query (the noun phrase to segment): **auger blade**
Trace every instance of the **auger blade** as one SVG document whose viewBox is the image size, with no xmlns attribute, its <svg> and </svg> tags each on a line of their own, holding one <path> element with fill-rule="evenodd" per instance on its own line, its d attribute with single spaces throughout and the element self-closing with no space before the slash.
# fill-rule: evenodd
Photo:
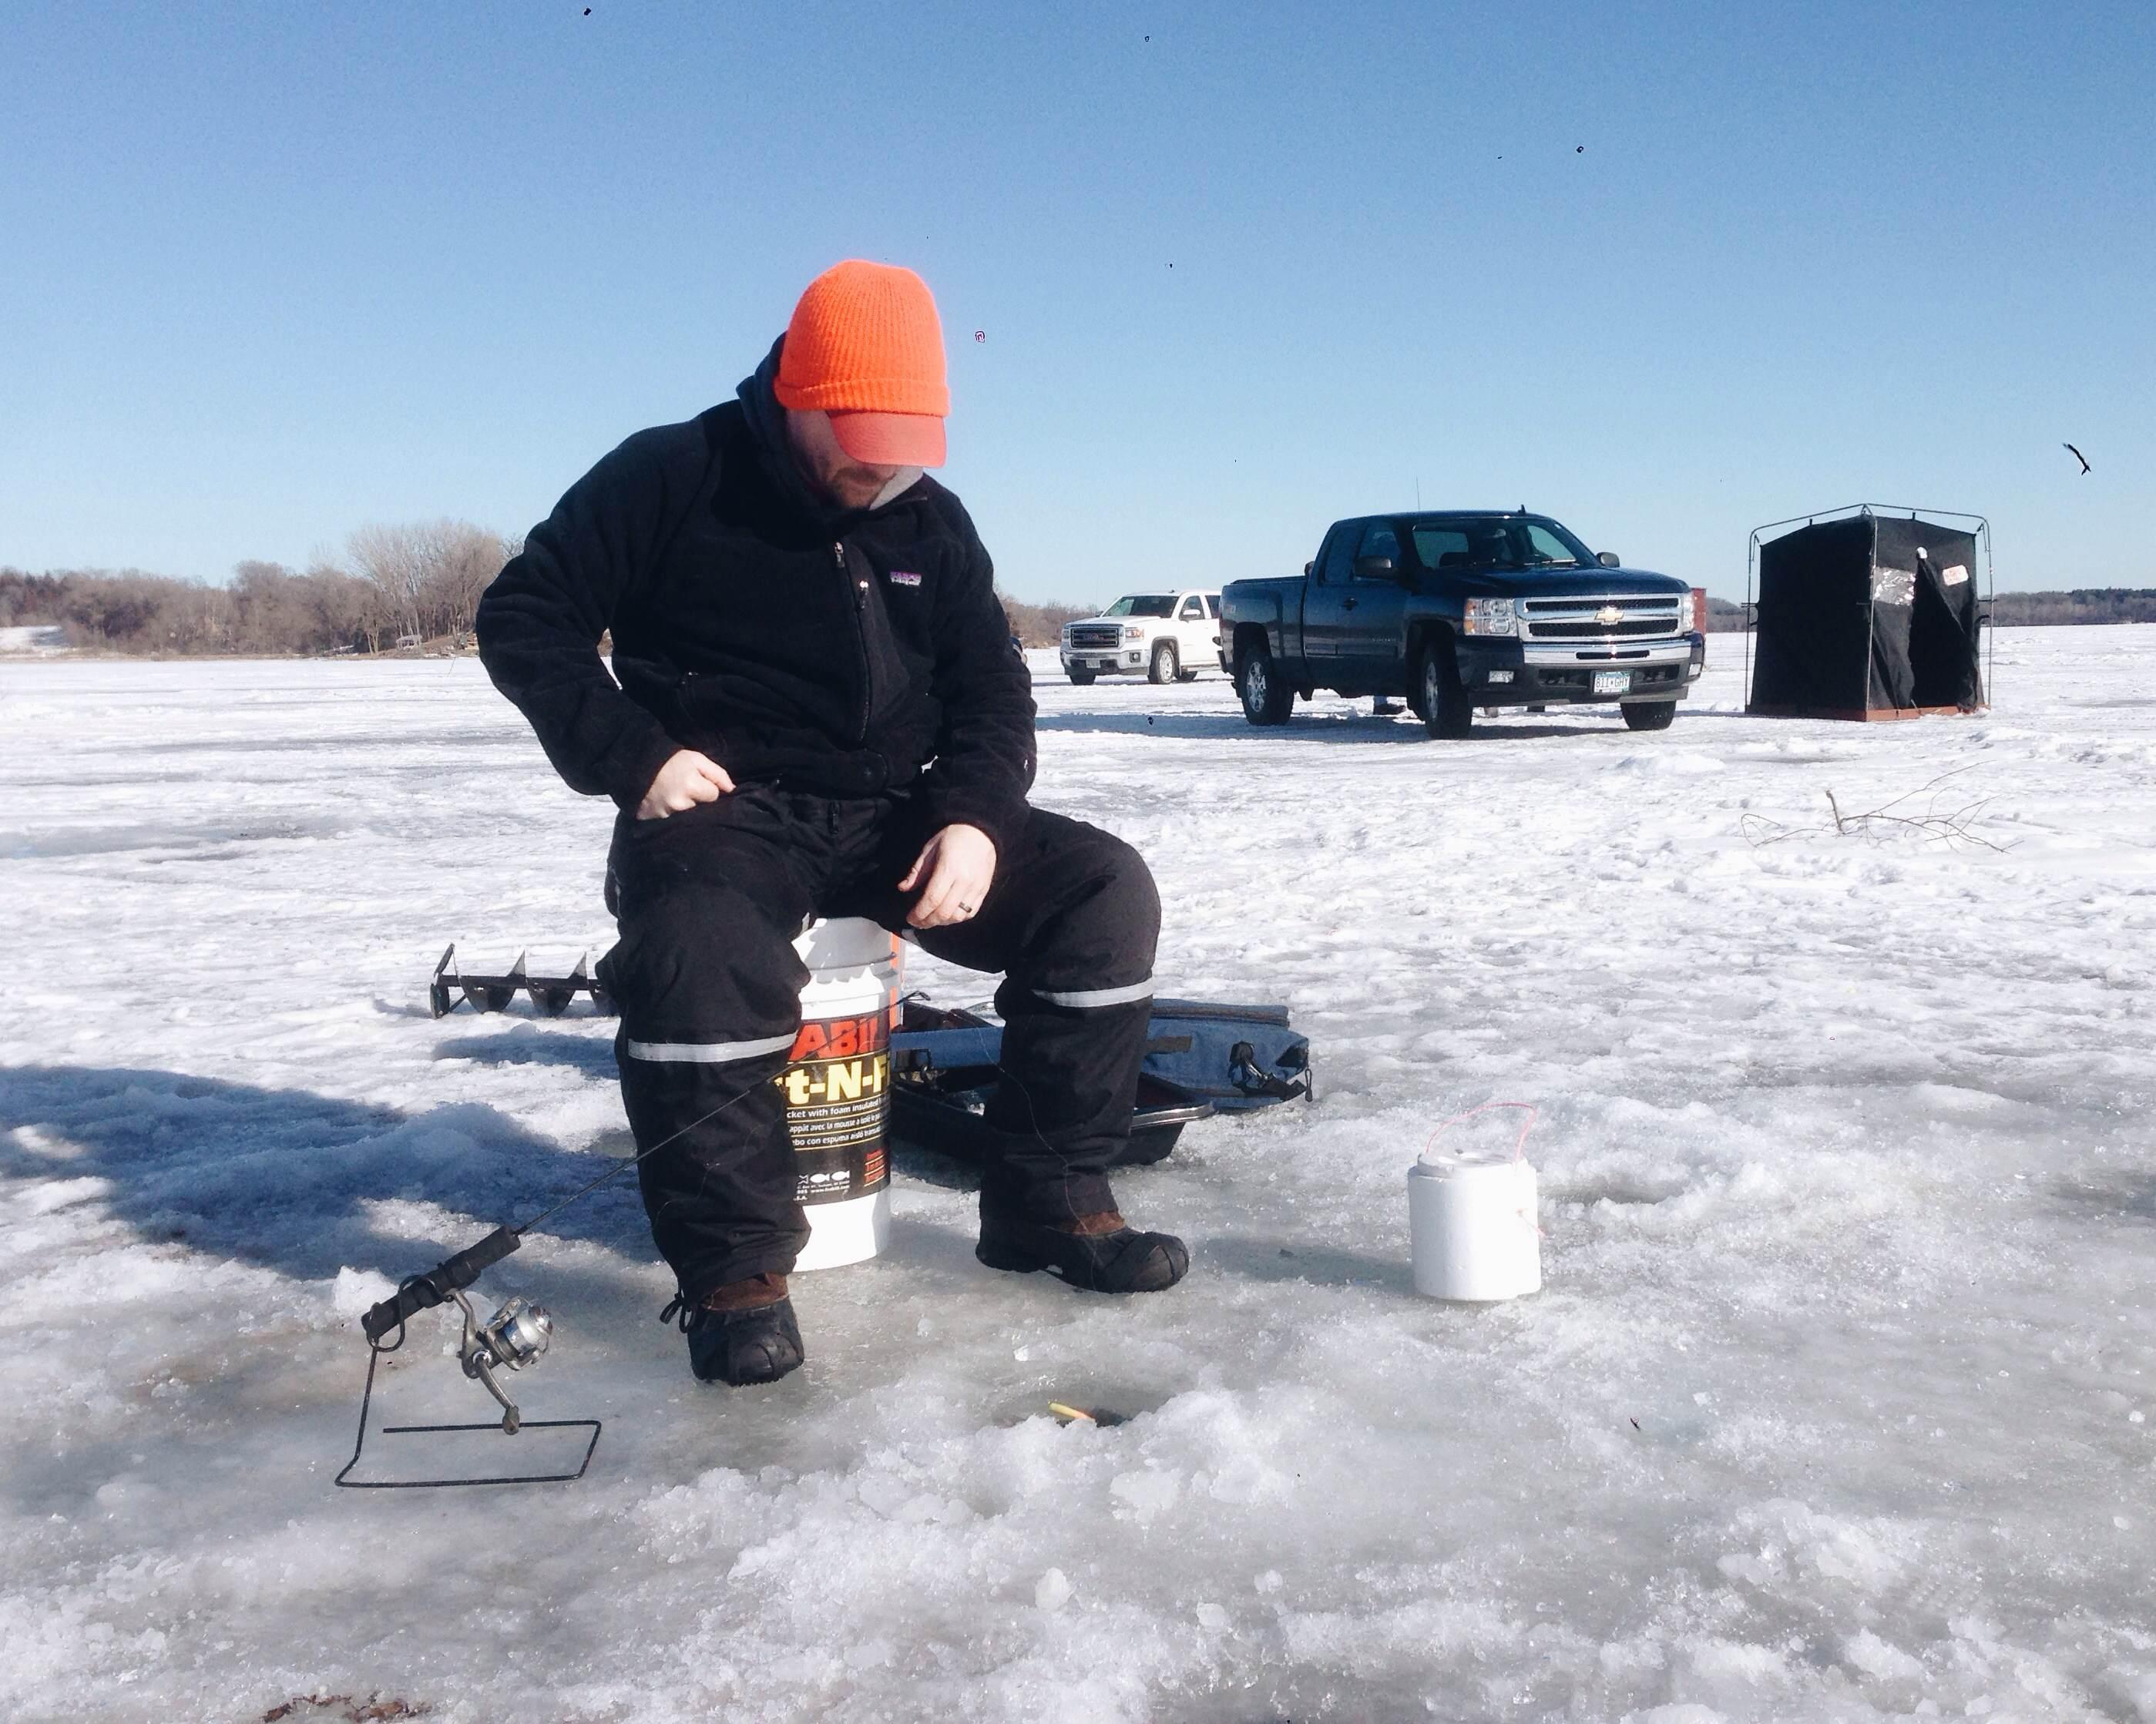
<svg viewBox="0 0 2156 1724">
<path fill-rule="evenodd" d="M 550 1017 L 562 1014 L 579 994 L 588 995 L 600 1015 L 613 1015 L 614 1003 L 595 974 L 588 951 L 582 955 L 573 970 L 566 976 L 531 974 L 527 953 L 521 953 L 504 974 L 465 973 L 456 966 L 454 942 L 439 960 L 429 984 L 429 1004 L 435 1018 L 448 1014 L 461 999 L 480 1013 L 498 1013 L 508 1008 L 520 992 L 529 995 L 539 1013 Z"/>
</svg>

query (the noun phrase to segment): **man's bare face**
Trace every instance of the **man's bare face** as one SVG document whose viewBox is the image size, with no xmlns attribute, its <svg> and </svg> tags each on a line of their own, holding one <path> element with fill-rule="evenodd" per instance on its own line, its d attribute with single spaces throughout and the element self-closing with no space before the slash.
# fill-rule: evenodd
<svg viewBox="0 0 2156 1724">
<path fill-rule="evenodd" d="M 796 457 L 809 484 L 829 503 L 841 509 L 858 509 L 870 506 L 903 469 L 895 465 L 873 465 L 856 462 L 840 447 L 831 428 L 828 413 L 819 410 L 787 410 L 788 436 Z"/>
</svg>

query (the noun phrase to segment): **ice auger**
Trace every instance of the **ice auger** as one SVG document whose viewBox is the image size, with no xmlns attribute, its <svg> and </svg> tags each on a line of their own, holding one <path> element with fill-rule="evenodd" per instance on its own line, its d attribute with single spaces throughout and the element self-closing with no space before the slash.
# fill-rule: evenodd
<svg viewBox="0 0 2156 1724">
<path fill-rule="evenodd" d="M 460 999 L 481 1013 L 506 1010 L 519 992 L 528 993 L 542 1014 L 559 1016 L 579 993 L 589 996 L 600 1013 L 611 1014 L 615 1008 L 601 981 L 595 976 L 588 952 L 567 976 L 535 976 L 528 972 L 527 955 L 521 953 L 507 972 L 498 974 L 467 974 L 456 966 L 454 942 L 444 951 L 434 968 L 429 991 L 433 1015 L 439 1018 L 454 1010 Z"/>
</svg>

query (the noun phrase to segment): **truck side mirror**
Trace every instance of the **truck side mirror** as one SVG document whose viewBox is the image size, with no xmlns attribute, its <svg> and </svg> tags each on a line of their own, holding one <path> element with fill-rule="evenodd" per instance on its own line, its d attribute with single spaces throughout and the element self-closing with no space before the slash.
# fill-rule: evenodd
<svg viewBox="0 0 2156 1724">
<path fill-rule="evenodd" d="M 1393 557 L 1382 555 L 1368 555 L 1357 557 L 1353 566 L 1355 573 L 1361 577 L 1376 579 L 1390 577 L 1395 567 Z"/>
<path fill-rule="evenodd" d="M 1314 572 L 1316 565 L 1313 559 L 1304 563 L 1302 572 L 1306 577 L 1311 576 Z"/>
<path fill-rule="evenodd" d="M 1621 559 L 1618 554 L 1609 551 L 1599 552 L 1597 561 L 1601 567 L 1614 568 L 1621 566 Z"/>
</svg>

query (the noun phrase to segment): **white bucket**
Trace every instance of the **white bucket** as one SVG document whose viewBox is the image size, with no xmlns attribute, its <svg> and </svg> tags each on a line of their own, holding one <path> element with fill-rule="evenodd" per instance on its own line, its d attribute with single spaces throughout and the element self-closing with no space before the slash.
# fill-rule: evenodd
<svg viewBox="0 0 2156 1724">
<path fill-rule="evenodd" d="M 1451 1125 L 1486 1110 L 1480 1107 L 1442 1125 L 1409 1174 L 1408 1184 L 1414 1286 L 1418 1293 L 1439 1299 L 1482 1302 L 1499 1301 L 1538 1291 L 1542 1285 L 1536 1174 L 1521 1152 L 1535 1111 L 1522 1103 L 1491 1103 L 1486 1107 L 1527 1107 L 1528 1118 L 1512 1152 L 1475 1151 L 1439 1153 L 1436 1142 Z"/>
<path fill-rule="evenodd" d="M 786 1122 L 795 1154 L 798 1199 L 803 1203 L 811 1235 L 793 1267 L 805 1272 L 857 1262 L 878 1255 L 888 1242 L 890 1219 L 887 1131 L 891 1070 L 889 1038 L 897 1012 L 903 962 L 896 938 L 871 920 L 839 918 L 814 922 L 793 944 L 812 975 L 801 993 L 802 1025 L 786 1069 L 776 1080 L 786 1095 Z"/>
</svg>

